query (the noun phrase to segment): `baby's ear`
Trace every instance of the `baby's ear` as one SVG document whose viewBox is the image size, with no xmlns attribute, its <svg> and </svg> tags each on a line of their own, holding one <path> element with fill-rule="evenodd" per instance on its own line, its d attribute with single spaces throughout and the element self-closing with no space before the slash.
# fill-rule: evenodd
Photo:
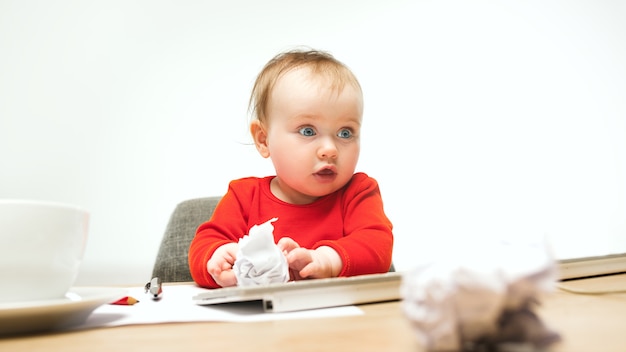
<svg viewBox="0 0 626 352">
<path fill-rule="evenodd" d="M 250 132 L 254 141 L 256 147 L 258 151 L 262 157 L 267 158 L 270 156 L 268 145 L 267 132 L 265 126 L 259 120 L 253 120 L 250 125 Z"/>
</svg>

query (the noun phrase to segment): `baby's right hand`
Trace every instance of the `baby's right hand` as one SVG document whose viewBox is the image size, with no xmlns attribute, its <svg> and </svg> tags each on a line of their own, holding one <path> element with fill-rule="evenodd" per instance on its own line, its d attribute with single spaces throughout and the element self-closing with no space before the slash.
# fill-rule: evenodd
<svg viewBox="0 0 626 352">
<path fill-rule="evenodd" d="M 223 287 L 234 286 L 237 284 L 237 279 L 233 270 L 233 266 L 236 259 L 236 254 L 238 250 L 238 243 L 229 243 L 221 246 L 215 251 L 207 263 L 207 269 L 209 273 L 213 278 L 217 284 Z"/>
</svg>

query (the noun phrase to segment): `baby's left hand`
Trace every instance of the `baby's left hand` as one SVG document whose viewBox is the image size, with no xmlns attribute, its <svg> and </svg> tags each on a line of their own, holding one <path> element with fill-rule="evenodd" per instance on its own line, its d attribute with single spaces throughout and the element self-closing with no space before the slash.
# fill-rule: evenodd
<svg viewBox="0 0 626 352">
<path fill-rule="evenodd" d="M 280 239 L 277 245 L 281 251 L 285 254 L 290 269 L 290 273 L 292 280 L 297 280 L 309 278 L 325 278 L 338 276 L 341 271 L 342 265 L 342 261 L 336 251 L 330 247 L 322 246 L 314 250 L 310 250 L 299 246 L 299 244 L 289 237 L 285 237 Z"/>
</svg>

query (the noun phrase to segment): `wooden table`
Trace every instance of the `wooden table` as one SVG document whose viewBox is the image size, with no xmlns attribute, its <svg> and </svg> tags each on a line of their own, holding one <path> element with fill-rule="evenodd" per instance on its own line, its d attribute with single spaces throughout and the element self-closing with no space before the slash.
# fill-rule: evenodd
<svg viewBox="0 0 626 352">
<path fill-rule="evenodd" d="M 626 351 L 626 291 L 626 274 L 599 277 L 562 282 L 563 286 L 584 290 L 594 291 L 621 290 L 621 293 L 617 293 L 601 295 L 577 294 L 559 290 L 546 299 L 538 312 L 545 323 L 561 334 L 562 342 L 554 347 L 554 351 L 611 351 L 622 352 Z"/>
<path fill-rule="evenodd" d="M 14 352 L 55 351 L 153 351 L 217 351 L 221 352 L 240 351 L 405 351 L 418 352 L 424 350 L 418 343 L 409 322 L 403 314 L 400 301 L 365 305 L 360 306 L 366 314 L 359 316 L 247 323 L 219 323 L 214 322 L 147 325 L 138 325 L 0 339 L 0 351 Z M 585 295 L 558 291 L 545 299 L 538 312 L 546 324 L 561 334 L 563 340 L 549 351 L 581 351 L 626 352 L 626 293 L 617 293 L 605 295 Z M 626 289 L 626 275 L 613 275 L 604 277 L 564 282 L 567 286 L 586 290 Z"/>
</svg>

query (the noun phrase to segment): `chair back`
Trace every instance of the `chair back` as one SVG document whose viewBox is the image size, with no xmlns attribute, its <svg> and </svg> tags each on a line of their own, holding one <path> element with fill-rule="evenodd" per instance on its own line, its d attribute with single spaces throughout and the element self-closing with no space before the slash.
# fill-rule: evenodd
<svg viewBox="0 0 626 352">
<path fill-rule="evenodd" d="M 165 230 L 157 255 L 155 263 L 153 268 L 152 277 L 158 277 L 164 282 L 184 282 L 193 281 L 188 264 L 188 253 L 189 247 L 199 225 L 210 219 L 217 204 L 222 197 L 217 196 L 186 200 L 178 204 L 171 215 Z"/>
</svg>

